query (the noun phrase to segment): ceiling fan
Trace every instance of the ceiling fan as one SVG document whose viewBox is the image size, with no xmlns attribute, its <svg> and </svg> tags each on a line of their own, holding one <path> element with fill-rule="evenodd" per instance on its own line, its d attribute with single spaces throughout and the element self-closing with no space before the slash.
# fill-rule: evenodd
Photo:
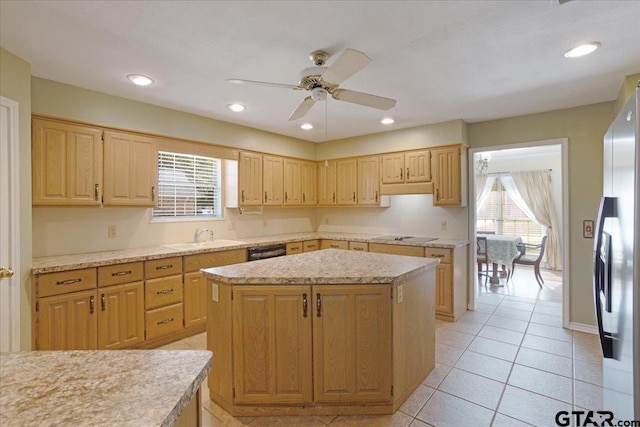
<svg viewBox="0 0 640 427">
<path fill-rule="evenodd" d="M 296 85 L 237 79 L 227 79 L 230 83 L 243 84 L 250 84 L 284 88 L 296 90 L 306 90 L 312 92 L 298 106 L 288 119 L 290 121 L 303 117 L 317 101 L 325 101 L 328 93 L 334 99 L 366 106 L 382 110 L 387 110 L 395 106 L 396 100 L 365 93 L 340 88 L 339 85 L 371 62 L 370 58 L 362 52 L 352 49 L 346 49 L 328 68 L 325 64 L 330 55 L 326 51 L 316 50 L 309 55 L 314 66 L 302 70 L 300 82 Z"/>
</svg>

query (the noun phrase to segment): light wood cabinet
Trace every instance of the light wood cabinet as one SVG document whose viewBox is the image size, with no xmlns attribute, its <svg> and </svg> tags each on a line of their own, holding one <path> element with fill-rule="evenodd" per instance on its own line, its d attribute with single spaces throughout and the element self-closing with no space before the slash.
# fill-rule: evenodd
<svg viewBox="0 0 640 427">
<path fill-rule="evenodd" d="M 38 325 L 35 349 L 40 350 L 94 350 L 98 348 L 97 337 L 97 319 L 96 304 L 97 294 L 95 290 L 91 290 L 40 298 L 37 303 Z"/>
<path fill-rule="evenodd" d="M 303 244 L 303 252 L 308 252 L 315 251 L 320 249 L 320 244 L 319 240 L 310 240 L 308 241 L 304 241 Z"/>
<path fill-rule="evenodd" d="M 284 194 L 283 187 L 283 159 L 280 157 L 264 155 L 263 158 L 263 189 L 264 195 L 263 204 L 268 206 L 269 205 L 279 206 L 283 205 L 283 198 Z"/>
<path fill-rule="evenodd" d="M 240 152 L 239 156 L 238 177 L 238 198 L 240 206 L 257 206 L 262 205 L 263 165 L 262 155 L 249 152 Z"/>
<path fill-rule="evenodd" d="M 368 157 L 357 158 L 357 201 L 358 205 L 380 205 L 380 161 L 378 156 L 368 156 Z"/>
<path fill-rule="evenodd" d="M 105 350 L 112 350 L 130 347 L 143 342 L 145 338 L 144 313 L 144 286 L 142 281 L 132 283 L 101 288 L 99 292 L 100 306 L 98 313 L 98 349 Z"/>
<path fill-rule="evenodd" d="M 357 171 L 357 159 L 341 159 L 336 162 L 336 204 L 341 205 L 357 205 L 357 190 L 358 184 L 357 180 L 358 176 Z"/>
<path fill-rule="evenodd" d="M 301 205 L 302 201 L 302 163 L 300 160 L 285 158 L 283 163 L 284 165 L 284 206 L 294 206 Z"/>
<path fill-rule="evenodd" d="M 32 124 L 32 202 L 34 206 L 47 205 L 100 206 L 103 178 L 102 168 L 103 164 L 102 131 L 97 128 L 41 119 L 33 119 Z"/>
<path fill-rule="evenodd" d="M 431 194 L 433 191 L 431 167 L 431 150 L 412 150 L 412 151 L 392 153 L 381 155 L 381 194 Z"/>
<path fill-rule="evenodd" d="M 467 164 L 466 166 L 467 148 L 463 145 L 458 145 L 433 149 L 432 166 L 434 173 L 434 205 L 439 206 L 466 206 L 467 191 L 466 176 Z"/>
<path fill-rule="evenodd" d="M 370 245 L 366 242 L 355 242 L 351 241 L 350 243 L 349 241 L 349 250 L 359 251 L 363 252 L 367 252 L 369 251 L 368 246 Z"/>
<path fill-rule="evenodd" d="M 183 330 L 185 325 L 184 321 L 183 265 L 181 256 L 145 261 L 144 306 L 145 339 L 153 339 L 178 332 Z"/>
<path fill-rule="evenodd" d="M 314 206 L 318 204 L 318 180 L 317 163 L 310 161 L 301 161 L 301 169 L 302 205 Z"/>
<path fill-rule="evenodd" d="M 441 261 L 436 267 L 436 317 L 443 320 L 454 321 L 458 319 L 466 310 L 467 304 L 467 288 L 466 284 L 467 270 L 467 246 L 450 249 L 448 248 L 435 248 L 427 247 L 425 251 L 425 256 L 431 258 L 436 258 Z"/>
<path fill-rule="evenodd" d="M 418 182 L 428 182 L 432 180 L 431 167 L 431 152 L 427 150 L 421 150 L 419 151 L 414 151 L 406 152 L 404 156 L 405 160 L 405 180 L 407 183 Z"/>
<path fill-rule="evenodd" d="M 156 193 L 158 184 L 157 145 L 157 139 L 146 136 L 120 132 L 104 131 L 104 192 L 103 201 L 104 205 L 121 206 L 144 206 L 151 207 L 156 205 Z"/>
<path fill-rule="evenodd" d="M 318 205 L 331 206 L 336 205 L 337 200 L 336 197 L 337 185 L 336 181 L 337 177 L 336 173 L 337 169 L 337 165 L 336 161 L 331 160 L 326 162 L 320 162 L 318 165 Z"/>
<path fill-rule="evenodd" d="M 303 253 L 303 242 L 292 242 L 286 244 L 286 255 L 291 255 L 296 254 Z"/>
<path fill-rule="evenodd" d="M 382 184 L 390 184 L 405 183 L 405 155 L 401 152 L 396 153 L 390 153 L 381 156 L 381 180 Z"/>
<path fill-rule="evenodd" d="M 391 400 L 391 310 L 390 287 L 370 285 L 354 286 L 321 286 L 313 286 L 315 309 L 313 320 L 314 400 L 320 403 L 367 402 L 377 401 L 384 402 Z"/>
<path fill-rule="evenodd" d="M 234 290 L 233 307 L 234 333 L 233 331 L 235 401 L 244 404 L 276 403 L 299 404 L 312 402 L 311 311 L 310 313 L 311 286 L 247 286 Z"/>
<path fill-rule="evenodd" d="M 369 252 L 383 253 L 390 254 L 410 256 L 425 257 L 425 248 L 420 246 L 398 245 L 387 244 L 373 243 L 369 243 Z"/>
<path fill-rule="evenodd" d="M 337 249 L 341 249 L 348 250 L 349 248 L 349 242 L 347 241 L 336 240 L 326 239 L 322 239 L 320 242 L 320 249 L 328 249 L 332 248 Z"/>
</svg>

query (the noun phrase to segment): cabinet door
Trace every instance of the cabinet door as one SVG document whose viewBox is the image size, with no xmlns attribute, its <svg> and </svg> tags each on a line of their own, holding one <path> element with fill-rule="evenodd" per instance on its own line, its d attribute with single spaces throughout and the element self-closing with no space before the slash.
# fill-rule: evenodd
<svg viewBox="0 0 640 427">
<path fill-rule="evenodd" d="M 239 158 L 238 181 L 239 202 L 240 206 L 251 206 L 262 205 L 262 186 L 263 182 L 262 159 L 262 155 L 246 152 L 241 152 Z"/>
<path fill-rule="evenodd" d="M 157 141 L 153 138 L 139 135 L 115 132 L 105 132 L 104 149 L 104 205 L 123 206 L 154 206 L 156 202 L 156 193 L 158 177 L 157 162 Z"/>
<path fill-rule="evenodd" d="M 434 189 L 434 205 L 440 206 L 445 205 L 461 205 L 461 153 L 459 147 L 446 147 L 448 148 L 437 149 L 433 150 Z"/>
<path fill-rule="evenodd" d="M 283 205 L 283 159 L 279 157 L 269 156 L 264 155 L 263 158 L 263 190 L 264 194 L 263 205 Z"/>
<path fill-rule="evenodd" d="M 188 328 L 205 324 L 207 319 L 206 278 L 200 272 L 184 273 L 184 316 L 185 328 Z"/>
<path fill-rule="evenodd" d="M 406 182 L 429 182 L 432 180 L 431 171 L 431 154 L 429 150 L 424 150 L 420 151 L 414 151 L 405 153 L 405 170 Z"/>
<path fill-rule="evenodd" d="M 301 161 L 292 159 L 284 159 L 284 205 L 300 205 L 302 197 L 302 166 Z"/>
<path fill-rule="evenodd" d="M 348 159 L 344 160 L 340 160 L 336 162 L 336 192 L 337 204 L 342 205 L 355 205 L 357 202 L 356 193 L 357 195 L 357 164 L 356 159 Z"/>
<path fill-rule="evenodd" d="M 436 299 L 435 310 L 440 313 L 447 314 L 453 314 L 453 293 L 452 270 L 452 266 L 449 264 L 440 264 L 436 266 Z"/>
<path fill-rule="evenodd" d="M 318 179 L 317 164 L 314 162 L 302 161 L 302 205 L 316 205 L 318 202 Z"/>
<path fill-rule="evenodd" d="M 311 291 L 309 286 L 248 286 L 233 290 L 233 335 L 235 386 L 235 403 L 279 403 L 296 404 L 312 402 L 311 324 Z"/>
<path fill-rule="evenodd" d="M 359 158 L 357 164 L 357 200 L 359 205 L 379 205 L 380 181 L 380 175 L 379 170 L 380 168 L 378 156 L 371 156 L 369 157 Z"/>
<path fill-rule="evenodd" d="M 144 292 L 143 281 L 129 284 L 119 285 L 100 289 L 100 308 L 98 316 L 98 349 L 106 349 L 110 350 L 128 347 L 144 341 Z"/>
<path fill-rule="evenodd" d="M 403 153 L 393 153 L 381 156 L 382 174 L 381 180 L 383 184 L 387 184 L 404 183 L 404 158 L 405 158 Z"/>
<path fill-rule="evenodd" d="M 319 403 L 378 401 L 387 403 L 391 398 L 391 287 L 378 285 L 336 286 L 325 285 L 312 287 L 314 308 L 313 322 L 314 400 Z"/>
<path fill-rule="evenodd" d="M 33 119 L 32 139 L 32 199 L 33 205 L 70 205 L 97 206 L 101 205 L 100 195 L 102 190 L 102 131 L 94 128 L 74 125 L 52 121 Z"/>
<path fill-rule="evenodd" d="M 337 166 L 335 161 L 329 161 L 327 162 L 320 162 L 318 165 L 318 188 L 319 192 L 318 197 L 318 205 L 336 205 L 336 170 Z"/>
<path fill-rule="evenodd" d="M 84 291 L 38 299 L 38 323 L 37 350 L 97 350 L 97 324 L 96 301 L 96 290 L 91 291 Z"/>
</svg>

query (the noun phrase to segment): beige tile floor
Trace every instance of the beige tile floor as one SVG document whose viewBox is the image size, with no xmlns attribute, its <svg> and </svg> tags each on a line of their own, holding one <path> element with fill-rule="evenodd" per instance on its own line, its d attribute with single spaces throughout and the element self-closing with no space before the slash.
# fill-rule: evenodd
<svg viewBox="0 0 640 427">
<path fill-rule="evenodd" d="M 552 291 L 540 291 L 535 281 L 531 282 L 524 269 L 516 272 L 513 282 L 504 287 L 492 287 L 479 283 L 480 294 L 477 311 L 467 312 L 455 323 L 437 321 L 436 338 L 436 367 L 423 383 L 394 415 L 384 416 L 232 417 L 209 399 L 207 385 L 203 383 L 203 425 L 208 426 L 368 426 L 397 426 L 401 427 L 442 426 L 555 426 L 555 414 L 561 410 L 602 409 L 602 381 L 601 356 L 597 338 L 593 335 L 565 330 L 561 326 L 561 304 L 554 300 Z M 174 349 L 202 349 L 207 346 L 205 333 L 165 346 Z M 554 286 L 551 272 L 549 279 L 543 274 L 550 287 Z M 537 298 L 544 293 L 547 299 Z"/>
</svg>

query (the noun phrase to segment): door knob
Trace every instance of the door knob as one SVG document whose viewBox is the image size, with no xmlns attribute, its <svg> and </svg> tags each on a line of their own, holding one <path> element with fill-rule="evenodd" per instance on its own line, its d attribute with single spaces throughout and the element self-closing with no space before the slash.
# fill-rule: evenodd
<svg viewBox="0 0 640 427">
<path fill-rule="evenodd" d="M 0 267 L 0 279 L 5 278 L 9 278 L 13 276 L 14 272 L 10 268 L 6 268 Z"/>
</svg>

